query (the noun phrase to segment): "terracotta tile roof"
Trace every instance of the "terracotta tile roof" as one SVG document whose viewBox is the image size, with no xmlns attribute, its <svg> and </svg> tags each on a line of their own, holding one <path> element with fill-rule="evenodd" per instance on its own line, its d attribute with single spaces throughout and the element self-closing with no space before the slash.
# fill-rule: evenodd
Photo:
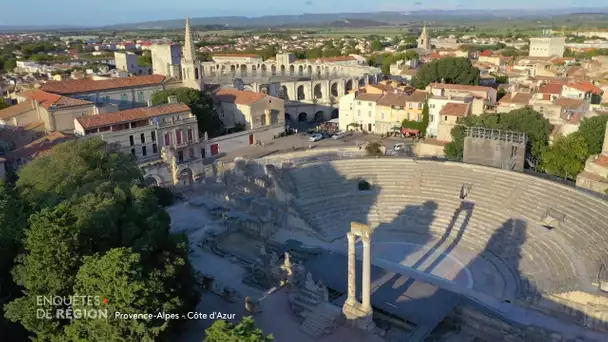
<svg viewBox="0 0 608 342">
<path fill-rule="evenodd" d="M 581 91 L 586 92 L 584 93 L 590 92 L 594 94 L 598 95 L 602 94 L 603 90 L 600 88 L 588 82 L 577 82 L 573 83 L 568 83 L 567 86 L 578 90 Z"/>
<path fill-rule="evenodd" d="M 66 141 L 72 139 L 72 136 L 56 131 L 48 134 L 26 145 L 7 154 L 7 158 L 28 158 L 32 159 L 38 156 L 45 155 L 49 153 L 52 147 L 58 144 Z"/>
<path fill-rule="evenodd" d="M 403 94 L 385 93 L 377 102 L 377 104 L 381 106 L 405 106 L 407 98 L 407 95 Z"/>
<path fill-rule="evenodd" d="M 538 92 L 540 93 L 547 94 L 561 94 L 563 88 L 563 84 L 557 83 L 547 83 L 539 88 Z"/>
<path fill-rule="evenodd" d="M 554 104 L 562 107 L 566 109 L 573 109 L 580 108 L 583 104 L 585 100 L 583 99 L 575 99 L 563 97 L 559 97 L 561 98 L 556 99 L 554 103 Z"/>
<path fill-rule="evenodd" d="M 530 101 L 532 97 L 532 93 L 523 93 L 519 92 L 517 93 L 513 93 L 505 95 L 499 102 L 499 103 L 503 103 L 507 104 L 509 103 L 527 105 Z"/>
<path fill-rule="evenodd" d="M 34 110 L 33 105 L 30 101 L 25 101 L 18 104 L 11 106 L 8 107 L 4 109 L 0 110 L 0 119 L 3 120 L 9 119 L 14 117 L 20 114 L 28 112 L 32 110 Z"/>
<path fill-rule="evenodd" d="M 429 84 L 432 88 L 443 89 L 461 90 L 472 91 L 483 91 L 487 93 L 488 92 L 494 88 L 482 86 L 466 85 L 455 84 L 433 83 Z"/>
<path fill-rule="evenodd" d="M 460 117 L 465 116 L 468 114 L 469 104 L 467 103 L 456 103 L 450 102 L 445 105 L 440 111 L 440 115 L 454 116 L 458 116 Z"/>
<path fill-rule="evenodd" d="M 240 57 L 245 58 L 243 57 L 256 58 L 261 58 L 261 56 L 256 54 L 238 54 L 234 53 L 236 54 L 215 54 L 211 57 L 233 57 L 237 58 Z"/>
<path fill-rule="evenodd" d="M 93 115 L 80 117 L 76 119 L 84 129 L 89 129 L 107 126 L 115 124 L 135 121 L 162 115 L 186 112 L 190 112 L 190 108 L 186 105 L 181 103 L 177 103 L 173 104 L 166 104 L 158 106 L 137 108 L 128 110 L 104 114 Z"/>
<path fill-rule="evenodd" d="M 27 91 L 17 94 L 31 100 L 35 100 L 39 101 L 40 105 L 48 110 L 52 106 L 56 108 L 65 108 L 74 106 L 87 105 L 92 105 L 92 102 L 59 95 L 53 94 L 37 89 L 33 90 Z"/>
<path fill-rule="evenodd" d="M 223 88 L 218 90 L 215 94 L 221 102 L 235 103 L 241 105 L 251 105 L 263 99 L 267 96 L 266 94 L 247 91 L 242 91 L 232 88 Z"/>
<path fill-rule="evenodd" d="M 492 51 L 490 50 L 486 50 L 482 52 L 478 55 L 481 57 L 488 57 L 492 55 Z"/>
<path fill-rule="evenodd" d="M 425 102 L 429 94 L 423 91 L 419 91 L 417 90 L 407 96 L 406 102 L 414 102 L 418 103 L 421 102 Z"/>
<path fill-rule="evenodd" d="M 594 162 L 596 164 L 603 167 L 608 167 L 608 155 L 602 154 L 600 154 Z"/>
<path fill-rule="evenodd" d="M 105 90 L 125 88 L 130 87 L 154 85 L 160 85 L 167 77 L 160 75 L 147 75 L 145 76 L 135 76 L 123 78 L 114 78 L 106 80 L 92 80 L 88 79 L 59 81 L 46 83 L 41 86 L 40 90 L 56 94 L 68 95 L 69 94 L 84 93 Z"/>
<path fill-rule="evenodd" d="M 373 94 L 363 93 L 359 93 L 355 98 L 355 100 L 362 101 L 367 101 L 376 102 L 384 95 L 380 94 Z"/>
</svg>

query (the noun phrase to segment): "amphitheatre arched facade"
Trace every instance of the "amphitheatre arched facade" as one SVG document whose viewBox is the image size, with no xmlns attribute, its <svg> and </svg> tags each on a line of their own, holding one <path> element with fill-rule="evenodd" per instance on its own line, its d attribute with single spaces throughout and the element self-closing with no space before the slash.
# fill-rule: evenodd
<svg viewBox="0 0 608 342">
<path fill-rule="evenodd" d="M 608 201 L 577 189 L 522 173 L 468 164 L 394 157 L 368 158 L 357 147 L 297 152 L 275 155 L 247 162 L 247 167 L 235 173 L 241 180 L 264 179 L 264 190 L 258 193 L 275 206 L 275 228 L 303 233 L 317 241 L 316 245 L 336 253 L 346 253 L 346 236 L 352 222 L 363 223 L 371 228 L 371 262 L 376 267 L 429 283 L 461 296 L 454 312 L 460 315 L 471 307 L 480 312 L 480 323 L 499 320 L 496 335 L 513 334 L 525 340 L 534 340 L 521 331 L 530 329 L 563 336 L 564 340 L 575 340 L 573 334 L 583 334 L 588 341 L 599 341 L 608 336 L 608 302 L 603 291 L 600 272 L 608 263 Z M 372 186 L 370 190 L 360 190 L 359 183 L 364 180 Z M 226 165 L 227 173 L 234 172 L 234 165 Z M 393 287 L 406 286 L 397 280 Z M 377 279 L 374 288 L 384 285 Z M 332 289 L 335 294 L 345 289 Z M 249 196 L 257 192 L 249 189 Z M 239 197 L 232 191 L 231 198 Z"/>
<path fill-rule="evenodd" d="M 211 62 L 202 62 L 205 82 L 210 83 L 233 86 L 240 84 L 237 88 L 258 92 L 265 92 L 270 95 L 283 98 L 285 102 L 287 123 L 302 121 L 327 120 L 338 117 L 338 99 L 349 91 L 365 85 L 377 83 L 382 77 L 381 71 L 377 68 L 353 64 L 330 63 L 306 61 L 298 61 L 291 63 L 268 62 L 252 63 L 239 63 L 227 61 L 221 63 Z"/>
</svg>

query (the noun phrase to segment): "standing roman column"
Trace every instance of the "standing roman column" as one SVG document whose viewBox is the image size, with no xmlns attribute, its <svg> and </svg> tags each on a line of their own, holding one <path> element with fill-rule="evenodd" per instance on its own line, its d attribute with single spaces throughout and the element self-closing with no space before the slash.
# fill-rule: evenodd
<svg viewBox="0 0 608 342">
<path fill-rule="evenodd" d="M 367 236 L 362 237 L 363 247 L 363 266 L 362 277 L 362 309 L 365 311 L 371 311 L 371 295 L 370 291 L 371 285 L 371 257 L 370 238 L 371 237 Z"/>
<path fill-rule="evenodd" d="M 346 303 L 353 304 L 356 302 L 356 260 L 355 235 L 351 232 L 347 232 L 348 246 L 348 291 Z"/>
</svg>

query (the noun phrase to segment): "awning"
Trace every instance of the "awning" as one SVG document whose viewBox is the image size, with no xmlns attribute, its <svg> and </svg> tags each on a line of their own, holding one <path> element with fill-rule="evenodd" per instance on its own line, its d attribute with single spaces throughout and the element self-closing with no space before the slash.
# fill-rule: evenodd
<svg viewBox="0 0 608 342">
<path fill-rule="evenodd" d="M 419 130 L 408 128 L 402 128 L 401 131 L 402 134 L 419 134 L 420 132 Z"/>
</svg>

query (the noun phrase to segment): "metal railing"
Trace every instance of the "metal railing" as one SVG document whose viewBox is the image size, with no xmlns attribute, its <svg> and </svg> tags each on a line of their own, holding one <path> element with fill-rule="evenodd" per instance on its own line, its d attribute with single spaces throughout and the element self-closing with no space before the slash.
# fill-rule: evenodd
<svg viewBox="0 0 608 342">
<path fill-rule="evenodd" d="M 492 129 L 481 127 L 467 127 L 466 132 L 466 137 L 470 137 L 475 138 L 491 140 L 498 140 L 507 142 L 511 142 L 523 144 L 526 144 L 528 140 L 527 134 L 520 132 L 502 130 L 496 129 Z"/>
</svg>

